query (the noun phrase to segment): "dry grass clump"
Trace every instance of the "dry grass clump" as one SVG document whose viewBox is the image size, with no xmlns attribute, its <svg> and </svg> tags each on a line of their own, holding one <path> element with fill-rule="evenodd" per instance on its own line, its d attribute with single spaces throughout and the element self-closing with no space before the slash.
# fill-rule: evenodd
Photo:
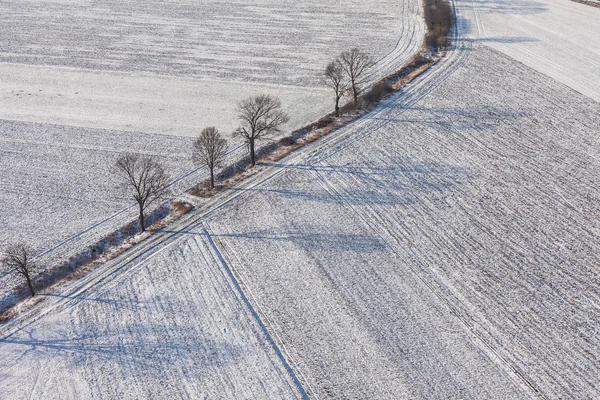
<svg viewBox="0 0 600 400">
<path fill-rule="evenodd" d="M 426 46 L 431 50 L 446 49 L 450 43 L 449 38 L 452 26 L 453 18 L 453 13 L 450 4 L 445 0 L 424 0 L 424 10 L 425 22 L 427 26 L 428 32 L 425 39 Z"/>
<path fill-rule="evenodd" d="M 207 198 L 211 197 L 214 193 L 214 191 L 210 189 L 210 185 L 206 182 L 202 182 L 204 183 L 201 183 L 189 190 L 188 194 L 201 198 Z"/>
<path fill-rule="evenodd" d="M 293 137 L 288 136 L 281 139 L 280 138 L 279 145 L 287 147 L 292 146 L 296 143 Z"/>
<path fill-rule="evenodd" d="M 387 82 L 379 82 L 372 86 L 370 90 L 365 93 L 362 98 L 365 103 L 369 105 L 374 105 L 378 103 L 390 94 L 395 91 L 393 85 Z"/>
<path fill-rule="evenodd" d="M 172 205 L 173 210 L 180 215 L 183 215 L 187 213 L 193 209 L 192 205 L 188 203 L 180 201 L 175 201 Z"/>
</svg>

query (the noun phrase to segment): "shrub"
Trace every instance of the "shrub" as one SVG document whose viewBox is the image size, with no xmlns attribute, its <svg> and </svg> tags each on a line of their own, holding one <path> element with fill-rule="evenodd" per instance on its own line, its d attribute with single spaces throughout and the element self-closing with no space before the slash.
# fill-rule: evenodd
<svg viewBox="0 0 600 400">
<path fill-rule="evenodd" d="M 381 100 L 394 91 L 392 85 L 386 82 L 379 82 L 372 87 L 368 92 L 363 95 L 363 99 L 366 103 L 371 104 L 376 104 Z"/>
<path fill-rule="evenodd" d="M 425 40 L 427 47 L 434 50 L 448 47 L 449 43 L 449 35 L 451 30 L 453 17 L 452 8 L 446 0 L 424 0 L 424 7 L 425 21 L 429 32 L 426 36 Z"/>
<path fill-rule="evenodd" d="M 315 130 L 316 129 L 320 129 L 328 126 L 334 122 L 334 117 L 330 116 L 332 115 L 328 115 L 324 117 L 323 117 L 317 121 L 314 125 Z"/>
<path fill-rule="evenodd" d="M 279 144 L 282 146 L 291 146 L 295 144 L 295 140 L 291 137 L 288 136 L 281 139 L 280 138 Z"/>
<path fill-rule="evenodd" d="M 181 215 L 185 214 L 190 211 L 193 207 L 193 206 L 188 203 L 180 201 L 175 201 L 172 205 L 173 209 L 178 213 Z"/>
<path fill-rule="evenodd" d="M 354 112 L 358 108 L 355 102 L 353 101 L 351 101 L 347 103 L 340 108 L 340 114 L 346 114 Z"/>
<path fill-rule="evenodd" d="M 411 67 L 416 69 L 431 62 L 431 59 L 425 55 L 421 53 L 419 53 L 412 59 L 410 65 Z"/>
<path fill-rule="evenodd" d="M 205 198 L 210 197 L 212 196 L 212 192 L 209 187 L 210 185 L 208 181 L 199 184 L 187 192 L 191 195 L 194 196 L 201 198 Z"/>
</svg>

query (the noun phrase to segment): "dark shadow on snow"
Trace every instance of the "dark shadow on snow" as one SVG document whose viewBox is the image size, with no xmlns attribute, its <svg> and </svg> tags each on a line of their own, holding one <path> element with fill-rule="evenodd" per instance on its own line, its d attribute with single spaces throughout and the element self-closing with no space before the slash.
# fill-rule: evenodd
<svg viewBox="0 0 600 400">
<path fill-rule="evenodd" d="M 24 349 L 21 359 L 31 352 L 37 352 L 36 357 L 41 356 L 40 352 L 54 358 L 63 355 L 66 365 L 94 365 L 100 370 L 104 368 L 116 369 L 125 376 L 150 375 L 158 379 L 164 376 L 164 371 L 175 362 L 185 365 L 193 365 L 199 375 L 204 368 L 225 366 L 235 364 L 242 358 L 243 350 L 233 344 L 202 337 L 195 329 L 179 326 L 175 328 L 157 325 L 136 325 L 128 329 L 106 330 L 84 330 L 74 333 L 63 330 L 56 332 L 44 331 L 42 335 L 37 335 L 33 330 L 23 331 L 0 341 L 2 345 L 12 345 Z"/>
</svg>

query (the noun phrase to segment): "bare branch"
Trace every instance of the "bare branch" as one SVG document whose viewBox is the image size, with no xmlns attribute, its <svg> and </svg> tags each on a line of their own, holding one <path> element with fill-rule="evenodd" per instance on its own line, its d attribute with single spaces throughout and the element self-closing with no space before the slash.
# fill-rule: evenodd
<svg viewBox="0 0 600 400">
<path fill-rule="evenodd" d="M 344 70 L 342 66 L 339 57 L 329 63 L 326 68 L 323 74 L 322 81 L 324 85 L 334 90 L 335 98 L 335 114 L 337 118 L 339 115 L 339 102 L 344 93 L 347 88 L 347 86 L 344 80 Z"/>
<path fill-rule="evenodd" d="M 289 119 L 286 113 L 281 110 L 281 103 L 278 98 L 267 95 L 259 95 L 247 99 L 240 102 L 237 107 L 238 118 L 241 122 L 240 128 L 233 132 L 233 137 L 242 137 L 249 147 L 251 158 L 252 166 L 255 166 L 255 141 L 259 140 L 270 135 L 280 132 L 280 126 L 286 123 Z"/>
<path fill-rule="evenodd" d="M 365 72 L 374 65 L 372 58 L 368 54 L 357 48 L 353 48 L 352 50 L 343 52 L 340 57 L 341 66 L 348 77 L 350 81 L 355 104 L 358 100 L 358 93 L 360 89 L 360 85 L 366 82 Z"/>
<path fill-rule="evenodd" d="M 227 153 L 227 142 L 215 127 L 209 127 L 204 129 L 194 142 L 194 146 L 192 154 L 192 161 L 196 164 L 201 165 L 205 165 L 209 168 L 210 176 L 211 188 L 214 188 L 214 169 L 220 166 L 222 161 Z"/>
<path fill-rule="evenodd" d="M 31 261 L 34 254 L 34 251 L 27 245 L 23 243 L 17 243 L 8 247 L 0 260 L 0 262 L 8 272 L 19 275 L 25 279 L 31 296 L 35 296 L 35 293 L 32 282 L 32 275 L 37 269 L 36 264 Z"/>
<path fill-rule="evenodd" d="M 160 163 L 152 157 L 142 157 L 136 154 L 124 154 L 116 162 L 116 166 L 123 176 L 128 186 L 132 192 L 132 196 L 139 206 L 140 231 L 145 231 L 144 220 L 144 213 L 149 206 L 168 195 L 168 191 L 166 187 L 169 182 L 170 178 Z"/>
</svg>

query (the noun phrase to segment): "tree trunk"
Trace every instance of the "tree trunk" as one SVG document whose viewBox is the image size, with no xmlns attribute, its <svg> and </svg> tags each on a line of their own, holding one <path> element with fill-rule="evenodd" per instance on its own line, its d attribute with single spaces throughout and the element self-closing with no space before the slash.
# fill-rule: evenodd
<svg viewBox="0 0 600 400">
<path fill-rule="evenodd" d="M 144 210 L 142 205 L 140 203 L 139 208 L 139 217 L 140 229 L 140 233 L 145 232 L 144 217 Z"/>
<path fill-rule="evenodd" d="M 254 144 L 254 139 L 250 139 L 249 146 L 250 144 L 250 146 L 251 166 L 254 167 L 255 165 L 255 151 L 254 147 L 255 143 Z"/>
<path fill-rule="evenodd" d="M 29 276 L 26 276 L 27 283 L 29 291 L 31 297 L 35 296 L 35 292 L 30 278 Z"/>
<path fill-rule="evenodd" d="M 214 166 L 211 166 L 210 169 L 210 177 L 211 185 L 211 189 L 214 189 Z"/>
<path fill-rule="evenodd" d="M 352 86 L 353 90 L 353 93 L 355 106 L 359 105 L 358 104 L 358 93 L 355 85 L 354 82 Z"/>
<path fill-rule="evenodd" d="M 339 117 L 339 112 L 340 108 L 339 107 L 339 98 L 336 98 L 335 109 L 335 116 L 338 117 Z"/>
</svg>

